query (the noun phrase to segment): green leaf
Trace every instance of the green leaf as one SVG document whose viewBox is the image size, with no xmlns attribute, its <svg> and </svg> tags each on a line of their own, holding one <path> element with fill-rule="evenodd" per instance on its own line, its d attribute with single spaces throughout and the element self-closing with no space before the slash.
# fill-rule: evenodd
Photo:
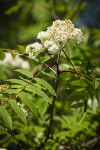
<svg viewBox="0 0 100 150">
<path fill-rule="evenodd" d="M 100 75 L 96 75 L 95 78 L 96 80 L 100 81 Z"/>
<path fill-rule="evenodd" d="M 12 129 L 12 121 L 11 117 L 8 112 L 4 107 L 0 106 L 0 115 L 3 119 L 6 126 L 7 127 L 11 129 Z"/>
<path fill-rule="evenodd" d="M 87 72 L 87 73 L 91 73 L 92 67 L 90 59 L 89 59 L 87 63 L 87 65 L 85 69 Z"/>
<path fill-rule="evenodd" d="M 56 96 L 55 90 L 54 90 L 50 84 L 43 79 L 37 78 L 33 79 L 38 83 L 43 86 L 51 93 L 55 96 Z"/>
<path fill-rule="evenodd" d="M 31 97 L 30 99 L 30 94 L 22 92 L 19 94 L 19 96 L 23 103 L 25 103 L 36 117 L 38 118 L 37 110 L 36 109 L 34 103 L 33 104 Z"/>
<path fill-rule="evenodd" d="M 25 54 L 25 48 L 23 46 L 19 45 L 17 45 L 18 47 L 18 52 L 21 54 Z"/>
<path fill-rule="evenodd" d="M 50 59 L 51 59 L 50 56 L 41 57 L 40 55 L 39 60 L 40 58 L 40 62 L 44 62 Z"/>
<path fill-rule="evenodd" d="M 10 79 L 6 81 L 10 81 L 12 83 L 16 83 L 21 85 L 25 85 L 28 84 L 24 81 L 19 79 Z"/>
<path fill-rule="evenodd" d="M 6 93 L 11 94 L 16 93 L 21 89 L 7 89 L 3 92 Z"/>
<path fill-rule="evenodd" d="M 46 72 L 42 71 L 42 75 L 43 74 L 52 78 L 56 79 L 57 77 L 57 75 L 52 72 L 53 73 L 49 72 L 44 71 Z"/>
<path fill-rule="evenodd" d="M 72 92 L 67 96 L 67 100 L 70 101 L 74 101 L 78 100 L 76 101 L 83 99 L 83 89 L 81 88 L 82 89 L 78 89 Z"/>
<path fill-rule="evenodd" d="M 72 69 L 72 66 L 71 66 L 67 64 L 63 64 L 59 65 L 60 72 L 61 71 L 71 69 Z"/>
<path fill-rule="evenodd" d="M 15 59 L 16 58 L 16 54 L 12 53 L 11 54 L 12 58 Z"/>
<path fill-rule="evenodd" d="M 100 75 L 96 75 L 94 79 L 94 88 L 96 89 L 100 87 Z"/>
<path fill-rule="evenodd" d="M 18 69 L 14 70 L 30 78 L 34 77 L 33 76 L 33 73 L 28 70 L 24 69 Z"/>
<path fill-rule="evenodd" d="M 11 89 L 19 89 L 23 87 L 24 86 L 20 85 L 14 84 L 16 85 L 11 85 Z"/>
<path fill-rule="evenodd" d="M 6 55 L 4 53 L 0 53 L 0 60 L 4 61 L 3 60 L 5 59 Z"/>
<path fill-rule="evenodd" d="M 27 124 L 27 122 L 25 114 L 20 107 L 21 106 L 17 106 L 19 105 L 13 100 L 10 100 L 9 103 L 12 108 L 20 119 L 23 123 Z"/>
<path fill-rule="evenodd" d="M 40 89 L 34 86 L 33 86 L 30 85 L 26 87 L 26 90 L 31 92 L 40 96 L 47 102 L 51 104 L 51 99 Z"/>
<path fill-rule="evenodd" d="M 17 4 L 11 7 L 4 12 L 8 15 L 9 15 L 16 12 L 20 9 L 21 5 L 22 4 Z"/>
<path fill-rule="evenodd" d="M 71 108 L 78 108 L 84 106 L 84 103 L 80 102 L 78 103 L 73 104 L 72 103 Z"/>
<path fill-rule="evenodd" d="M 96 89 L 100 87 L 100 81 L 99 81 L 95 79 L 94 82 L 94 88 Z"/>
</svg>

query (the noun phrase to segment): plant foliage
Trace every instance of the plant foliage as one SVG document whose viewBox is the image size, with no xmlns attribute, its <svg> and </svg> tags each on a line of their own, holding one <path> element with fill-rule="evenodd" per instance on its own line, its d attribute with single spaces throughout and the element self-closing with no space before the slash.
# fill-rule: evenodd
<svg viewBox="0 0 100 150">
<path fill-rule="evenodd" d="M 7 30 L 11 29 L 11 34 L 6 35 L 5 28 L 3 31 L 3 25 L 1 25 L 0 31 L 2 31 L 3 39 L 1 40 L 0 57 L 1 62 L 0 67 L 1 70 L 0 75 L 0 144 L 2 148 L 8 148 L 14 142 L 16 149 L 43 150 L 61 150 L 59 149 L 68 150 L 91 150 L 89 149 L 99 150 L 100 132 L 100 93 L 100 70 L 99 53 L 100 55 L 99 46 L 99 29 L 93 29 L 83 28 L 84 41 L 80 44 L 77 44 L 78 40 L 78 35 L 72 33 L 72 40 L 68 39 L 67 43 L 55 42 L 55 35 L 53 35 L 51 43 L 58 44 L 54 53 L 50 48 L 50 45 L 46 47 L 45 44 L 46 38 L 43 37 L 43 41 L 39 37 L 43 50 L 39 52 L 31 43 L 27 52 L 25 48 L 27 42 L 32 40 L 41 30 L 45 30 L 47 26 L 51 25 L 52 20 L 66 19 L 70 19 L 77 23 L 78 16 L 77 15 L 79 10 L 82 13 L 86 6 L 86 2 L 77 2 L 73 0 L 69 2 L 68 0 L 60 1 L 53 0 L 35 1 L 37 0 L 22 1 L 18 1 L 12 3 L 10 7 L 6 8 L 4 17 L 7 18 L 7 16 L 11 17 L 12 27 L 10 23 L 8 25 Z M 29 63 L 29 69 L 21 68 L 20 65 L 13 67 L 13 63 L 11 64 L 5 62 L 7 54 L 11 54 L 13 62 L 17 57 Z M 16 47 L 17 43 L 19 43 L 17 48 L 5 48 L 11 45 L 11 47 Z M 16 28 L 19 33 L 15 32 L 12 26 Z M 17 20 L 13 20 L 13 18 L 17 15 Z M 31 60 L 30 54 L 35 57 Z M 56 28 L 52 34 L 56 32 L 57 26 Z M 73 10 L 74 6 L 76 10 Z M 30 22 L 31 19 L 34 22 Z M 61 33 L 59 38 L 61 38 Z M 16 64 L 19 62 L 19 59 Z"/>
</svg>

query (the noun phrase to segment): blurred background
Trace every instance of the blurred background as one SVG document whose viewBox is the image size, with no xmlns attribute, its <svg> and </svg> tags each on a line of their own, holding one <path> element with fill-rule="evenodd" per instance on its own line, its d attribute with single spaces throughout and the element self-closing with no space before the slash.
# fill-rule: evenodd
<svg viewBox="0 0 100 150">
<path fill-rule="evenodd" d="M 26 44 L 34 41 L 38 32 L 47 28 L 47 26 L 50 26 L 54 20 L 59 19 L 70 19 L 74 22 L 77 27 L 86 28 L 88 29 L 89 35 L 92 34 L 91 40 L 95 40 L 95 39 L 99 33 L 98 34 L 98 30 L 100 27 L 100 1 L 98 0 L 69 0 L 41 0 L 13 0 L 0 0 L 0 47 L 9 48 L 7 47 L 12 48 L 16 47 L 16 45 L 21 44 L 27 45 Z M 98 40 L 97 40 L 95 44 L 96 45 L 98 44 Z"/>
</svg>

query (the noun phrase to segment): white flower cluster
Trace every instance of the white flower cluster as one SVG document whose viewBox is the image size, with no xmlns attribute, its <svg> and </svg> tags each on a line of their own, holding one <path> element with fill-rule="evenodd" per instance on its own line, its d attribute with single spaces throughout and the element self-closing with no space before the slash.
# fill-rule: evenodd
<svg viewBox="0 0 100 150">
<path fill-rule="evenodd" d="M 33 44 L 28 45 L 26 48 L 26 53 L 29 53 L 29 57 L 31 58 L 35 58 L 34 55 L 35 52 L 40 52 L 44 50 L 46 50 L 51 54 L 55 54 L 59 49 L 60 51 L 60 47 L 65 45 L 68 41 L 69 40 L 73 40 L 77 42 L 78 43 L 82 42 L 83 40 L 83 34 L 81 30 L 82 29 L 75 28 L 73 23 L 69 20 L 63 20 L 65 21 L 57 20 L 54 22 L 53 22 L 52 26 L 47 28 L 47 30 L 45 31 L 39 32 L 37 38 L 38 39 L 41 41 L 41 44 L 37 42 Z"/>
<path fill-rule="evenodd" d="M 0 85 L 0 92 L 10 88 L 11 87 L 7 84 L 3 84 L 5 85 Z"/>
<path fill-rule="evenodd" d="M 7 66 L 11 66 L 23 68 L 27 69 L 31 69 L 30 68 L 29 62 L 24 60 L 19 56 L 17 55 L 14 59 L 10 53 L 6 53 L 6 55 L 4 56 L 6 56 L 4 60 L 2 62 L 0 59 L 0 65 L 3 64 L 1 65 Z"/>
<path fill-rule="evenodd" d="M 35 57 L 35 53 L 40 52 L 41 52 L 43 48 L 42 44 L 41 44 L 37 42 L 36 42 L 32 44 L 29 44 L 26 48 L 26 53 L 29 54 L 29 58 L 34 59 Z"/>
</svg>

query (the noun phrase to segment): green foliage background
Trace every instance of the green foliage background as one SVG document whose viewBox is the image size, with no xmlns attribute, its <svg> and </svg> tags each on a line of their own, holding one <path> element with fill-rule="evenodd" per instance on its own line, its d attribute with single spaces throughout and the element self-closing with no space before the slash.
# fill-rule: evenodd
<svg viewBox="0 0 100 150">
<path fill-rule="evenodd" d="M 72 42 L 67 43 L 66 51 L 70 59 L 66 58 L 62 55 L 60 62 L 60 69 L 65 71 L 59 75 L 59 83 L 57 91 L 57 98 L 55 103 L 52 129 L 50 137 L 43 147 L 44 150 L 57 150 L 61 149 L 68 150 L 66 149 L 75 150 L 99 150 L 100 146 L 100 83 L 99 84 L 100 78 L 100 30 L 98 26 L 90 24 L 86 26 L 81 20 L 85 11 L 93 1 L 58 0 L 14 0 L 16 1 L 8 0 L 2 1 L 0 3 L 0 48 L 0 59 L 2 63 L 0 63 L 0 85 L 9 84 L 11 87 L 4 87 L 2 91 L 0 88 L 0 147 L 11 149 L 30 149 L 28 150 L 42 149 L 42 144 L 45 140 L 48 132 L 50 115 L 52 99 L 55 95 L 55 90 L 54 92 L 55 85 L 54 81 L 56 77 L 52 71 L 48 69 L 41 73 L 33 82 L 32 78 L 42 70 L 43 66 L 33 60 L 28 59 L 25 54 L 25 46 L 35 41 L 39 31 L 46 30 L 47 26 L 51 26 L 52 22 L 57 19 L 68 19 L 72 20 L 74 24 L 83 30 L 85 40 L 82 44 L 78 45 Z M 11 53 L 14 60 L 17 56 L 16 53 L 19 54 L 21 58 L 29 63 L 30 68 L 28 70 L 13 66 L 9 63 L 5 65 L 3 61 L 6 57 L 5 53 Z M 52 61 L 41 56 L 39 61 L 46 62 L 48 65 L 55 61 L 55 56 Z M 15 101 L 15 95 L 32 79 L 32 84 L 26 87 L 18 96 Z M 80 76 L 82 84 L 77 76 L 77 74 L 70 63 L 70 60 L 81 75 Z M 25 115 L 18 102 L 22 104 L 28 115 Z M 13 148 L 12 142 L 15 144 Z M 87 18 L 92 16 L 90 14 Z"/>
</svg>

